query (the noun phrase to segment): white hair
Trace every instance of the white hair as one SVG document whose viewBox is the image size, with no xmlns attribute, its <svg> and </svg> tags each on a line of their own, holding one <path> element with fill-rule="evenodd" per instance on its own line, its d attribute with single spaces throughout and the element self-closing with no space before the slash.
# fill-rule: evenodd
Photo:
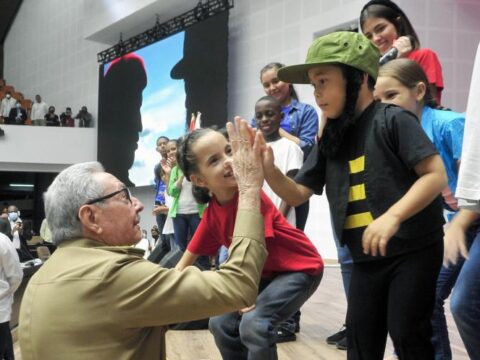
<svg viewBox="0 0 480 360">
<path fill-rule="evenodd" d="M 52 236 L 52 242 L 57 245 L 62 241 L 80 237 L 83 235 L 80 221 L 78 214 L 80 207 L 90 200 L 103 196 L 104 190 L 104 186 L 94 179 L 93 174 L 105 171 L 102 165 L 98 162 L 86 162 L 73 165 L 60 172 L 44 194 L 45 211 L 47 220 Z"/>
</svg>

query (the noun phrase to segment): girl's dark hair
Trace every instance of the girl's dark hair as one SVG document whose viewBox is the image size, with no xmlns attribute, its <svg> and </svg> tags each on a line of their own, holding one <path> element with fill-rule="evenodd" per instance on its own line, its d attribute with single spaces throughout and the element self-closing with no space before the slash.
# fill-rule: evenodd
<svg viewBox="0 0 480 360">
<path fill-rule="evenodd" d="M 285 67 L 285 65 L 281 63 L 277 62 L 271 62 L 263 67 L 260 71 L 260 81 L 262 76 L 266 71 L 267 71 L 271 69 L 279 70 L 280 68 Z M 299 101 L 299 99 L 293 84 L 289 84 L 290 93 L 289 91 L 289 93 L 290 97 L 298 101 Z"/>
<path fill-rule="evenodd" d="M 223 129 L 218 130 L 211 128 L 206 128 L 202 129 L 196 129 L 179 139 L 177 143 L 177 151 L 176 156 L 177 164 L 182 171 L 186 179 L 190 182 L 190 176 L 199 171 L 197 163 L 198 162 L 196 154 L 194 153 L 192 149 L 197 140 L 209 133 L 213 131 L 218 132 L 227 138 L 226 133 Z M 211 198 L 210 191 L 206 188 L 200 187 L 192 183 L 192 193 L 196 201 L 201 204 L 208 203 Z"/>
<path fill-rule="evenodd" d="M 421 66 L 415 61 L 408 59 L 395 59 L 380 67 L 378 76 L 389 77 L 393 78 L 397 80 L 409 89 L 413 89 L 419 82 L 424 82 L 426 89 L 425 97 L 423 98 L 424 104 L 432 108 L 437 108 L 437 104 L 433 96 L 431 95 L 430 88 L 427 76 Z"/>
<path fill-rule="evenodd" d="M 370 0 L 363 8 L 360 15 L 360 26 L 363 32 L 363 25 L 367 19 L 372 17 L 385 19 L 390 22 L 395 26 L 398 36 L 410 36 L 411 38 L 413 49 L 420 49 L 420 43 L 419 38 L 407 16 L 405 14 L 394 2 L 387 0 Z"/>
<path fill-rule="evenodd" d="M 335 158 L 340 152 L 344 144 L 343 143 L 347 132 L 355 122 L 355 109 L 361 86 L 362 85 L 365 73 L 357 69 L 347 65 L 341 64 L 336 64 L 342 71 L 343 75 L 346 80 L 346 95 L 344 108 L 342 113 L 338 119 L 329 119 L 325 127 L 321 138 L 319 141 L 319 149 L 327 158 Z M 368 87 L 373 89 L 374 81 L 369 75 L 368 80 Z"/>
</svg>

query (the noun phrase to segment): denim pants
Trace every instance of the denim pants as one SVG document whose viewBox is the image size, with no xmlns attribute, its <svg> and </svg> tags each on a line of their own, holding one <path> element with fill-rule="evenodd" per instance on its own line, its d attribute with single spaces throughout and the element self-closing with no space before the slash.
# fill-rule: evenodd
<svg viewBox="0 0 480 360">
<path fill-rule="evenodd" d="M 478 232 L 475 237 L 469 251 L 469 259 L 465 261 L 457 280 L 450 303 L 452 314 L 465 347 L 469 356 L 473 360 L 480 359 L 480 232 Z"/>
<path fill-rule="evenodd" d="M 176 216 L 172 218 L 173 222 L 175 240 L 179 248 L 183 251 L 185 251 L 189 241 L 193 235 L 197 228 L 201 220 L 198 213 L 191 214 L 176 214 Z"/>
<path fill-rule="evenodd" d="M 444 302 L 450 295 L 454 286 L 456 286 L 457 280 L 464 264 L 464 259 L 460 258 L 457 263 L 457 264 L 446 267 L 442 266 L 438 279 L 437 278 L 435 305 L 432 320 L 432 331 L 433 329 L 432 343 L 434 347 L 436 360 L 452 360 L 452 355 L 448 331 L 444 310 Z M 472 242 L 477 234 L 477 223 L 466 232 L 466 240 L 467 248 L 470 248 Z"/>
<path fill-rule="evenodd" d="M 311 276 L 302 272 L 293 272 L 278 275 L 272 279 L 262 279 L 255 305 L 255 309 L 242 315 L 236 312 L 210 318 L 209 328 L 213 335 L 217 346 L 224 360 L 273 360 L 277 359 L 276 338 L 276 326 L 292 316 L 316 290 L 321 280 L 323 273 L 316 276 Z"/>
<path fill-rule="evenodd" d="M 340 264 L 342 279 L 344 290 L 347 299 L 348 301 L 348 297 L 350 284 L 351 275 L 353 266 L 353 260 L 350 253 L 349 248 L 345 245 L 341 245 L 337 236 L 335 232 L 332 220 L 331 221 L 331 226 L 337 252 L 338 261 Z"/>
</svg>

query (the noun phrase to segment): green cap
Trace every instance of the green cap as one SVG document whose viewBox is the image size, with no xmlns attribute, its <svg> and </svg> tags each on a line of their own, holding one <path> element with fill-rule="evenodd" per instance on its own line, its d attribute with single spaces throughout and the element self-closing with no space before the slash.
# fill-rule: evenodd
<svg viewBox="0 0 480 360">
<path fill-rule="evenodd" d="M 379 60 L 380 54 L 378 48 L 362 34 L 346 31 L 337 31 L 318 38 L 310 45 L 304 65 L 303 64 L 288 66 L 279 69 L 278 74 L 278 78 L 283 81 L 290 83 L 297 83 L 306 84 L 310 83 L 308 76 L 308 70 L 320 64 L 333 64 L 338 63 L 348 65 L 369 74 L 376 81 L 379 65 Z"/>
</svg>

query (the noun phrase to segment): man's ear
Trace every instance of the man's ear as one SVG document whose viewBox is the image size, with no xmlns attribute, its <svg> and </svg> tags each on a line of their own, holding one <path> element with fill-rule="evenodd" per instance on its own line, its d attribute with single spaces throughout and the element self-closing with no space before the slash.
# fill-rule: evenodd
<svg viewBox="0 0 480 360">
<path fill-rule="evenodd" d="M 85 205 L 81 206 L 78 212 L 78 216 L 80 221 L 84 228 L 91 232 L 98 234 L 100 234 L 102 231 L 101 227 L 99 226 L 97 222 L 97 218 L 95 210 L 92 205 Z"/>
<path fill-rule="evenodd" d="M 426 89 L 427 85 L 423 82 L 419 82 L 416 86 L 416 97 L 417 101 L 420 101 L 424 99 L 426 93 Z"/>
<path fill-rule="evenodd" d="M 204 176 L 198 175 L 192 174 L 191 176 L 190 174 L 190 179 L 191 183 L 199 187 L 207 187 L 207 185 L 203 177 Z"/>
</svg>

